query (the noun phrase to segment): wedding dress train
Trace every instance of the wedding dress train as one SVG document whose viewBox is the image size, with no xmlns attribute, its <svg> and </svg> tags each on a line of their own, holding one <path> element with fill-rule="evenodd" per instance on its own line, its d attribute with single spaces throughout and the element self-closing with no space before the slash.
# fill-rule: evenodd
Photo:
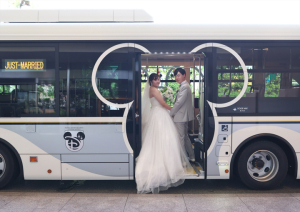
<svg viewBox="0 0 300 212">
<path fill-rule="evenodd" d="M 169 114 L 169 110 L 165 109 L 154 97 L 150 99 L 152 107 L 148 114 L 147 123 L 143 123 L 142 138 L 142 147 L 139 155 L 136 161 L 136 166 L 135 175 L 138 193 L 159 193 L 159 191 L 165 190 L 172 186 L 177 186 L 183 183 L 185 174 L 191 166 L 185 153 L 180 144 L 179 136 L 172 119 Z"/>
</svg>

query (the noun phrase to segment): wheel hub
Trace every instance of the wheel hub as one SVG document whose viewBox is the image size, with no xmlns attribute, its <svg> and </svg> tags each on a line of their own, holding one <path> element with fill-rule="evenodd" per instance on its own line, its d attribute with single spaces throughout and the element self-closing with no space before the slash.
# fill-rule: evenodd
<svg viewBox="0 0 300 212">
<path fill-rule="evenodd" d="M 254 167 L 260 170 L 260 169 L 264 167 L 265 164 L 263 160 L 256 158 L 255 157 L 252 161 L 252 163 L 253 167 Z"/>
<path fill-rule="evenodd" d="M 247 169 L 250 176 L 254 179 L 260 182 L 265 182 L 270 180 L 274 178 L 276 175 L 279 169 L 279 162 L 276 156 L 271 152 L 267 150 L 260 150 L 255 152 L 249 157 L 248 162 Z"/>
</svg>

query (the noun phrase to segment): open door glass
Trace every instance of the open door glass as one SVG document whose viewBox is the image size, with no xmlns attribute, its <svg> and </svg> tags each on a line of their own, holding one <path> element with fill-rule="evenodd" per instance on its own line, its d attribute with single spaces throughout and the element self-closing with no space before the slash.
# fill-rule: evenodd
<svg viewBox="0 0 300 212">
<path fill-rule="evenodd" d="M 196 164 L 197 169 L 200 171 L 204 171 L 205 163 L 205 159 L 204 136 L 204 107 L 205 101 L 204 88 L 205 90 L 204 83 L 204 64 L 205 54 L 194 55 L 194 62 L 192 80 L 191 79 L 192 85 L 193 90 L 192 91 L 194 96 L 195 118 L 193 122 L 191 127 L 193 134 L 190 134 L 190 138 L 194 145 Z"/>
</svg>

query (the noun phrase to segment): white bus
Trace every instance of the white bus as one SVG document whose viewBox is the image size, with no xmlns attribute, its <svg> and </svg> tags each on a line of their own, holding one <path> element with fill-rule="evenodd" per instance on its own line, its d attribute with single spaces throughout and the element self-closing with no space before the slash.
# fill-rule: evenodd
<svg viewBox="0 0 300 212">
<path fill-rule="evenodd" d="M 186 179 L 230 179 L 235 172 L 248 187 L 256 189 L 269 189 L 278 186 L 284 179 L 288 172 L 299 180 L 300 136 L 300 30 L 296 25 L 281 26 L 271 25 L 264 26 L 240 25 L 165 25 L 152 23 L 151 18 L 141 11 L 39 11 L 35 10 L 17 11 L 0 11 L 0 113 L 0 187 L 3 187 L 20 175 L 26 180 L 134 180 L 135 159 L 138 155 L 141 147 L 141 94 L 149 74 L 155 72 L 161 75 L 161 88 L 168 86 L 175 90 L 178 86 L 175 81 L 172 71 L 177 67 L 183 67 L 187 71 L 186 79 L 190 83 L 194 97 L 195 120 L 189 124 L 189 134 L 194 147 L 197 162 L 190 173 L 186 173 Z"/>
</svg>

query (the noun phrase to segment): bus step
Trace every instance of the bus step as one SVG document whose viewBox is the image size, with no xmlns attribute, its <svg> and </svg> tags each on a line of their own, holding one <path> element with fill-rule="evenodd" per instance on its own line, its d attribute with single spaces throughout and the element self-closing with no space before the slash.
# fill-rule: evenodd
<svg viewBox="0 0 300 212">
<path fill-rule="evenodd" d="M 199 163 L 197 160 L 197 163 L 196 161 L 197 167 L 201 168 L 198 170 L 204 171 L 204 167 L 203 169 L 204 165 L 204 160 L 200 160 Z"/>
<path fill-rule="evenodd" d="M 201 173 L 200 174 L 201 167 L 199 166 L 200 164 L 199 165 L 196 161 L 195 163 L 191 163 L 192 166 L 194 170 L 198 176 L 199 177 Z"/>
<path fill-rule="evenodd" d="M 196 138 L 198 138 L 198 134 L 188 134 L 189 138 L 192 144 L 193 143 L 194 143 Z"/>
</svg>

